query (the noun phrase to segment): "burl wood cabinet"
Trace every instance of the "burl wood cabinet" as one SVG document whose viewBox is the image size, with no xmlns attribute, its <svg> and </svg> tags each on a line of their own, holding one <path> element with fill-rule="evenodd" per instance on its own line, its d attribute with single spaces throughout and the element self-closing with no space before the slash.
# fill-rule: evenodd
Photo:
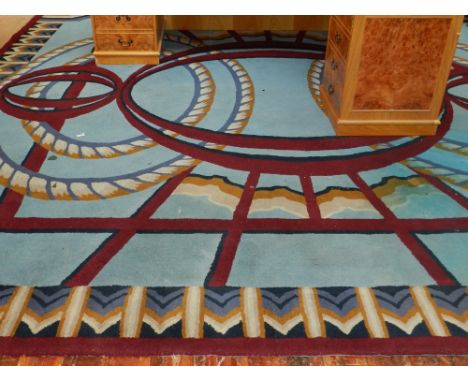
<svg viewBox="0 0 468 382">
<path fill-rule="evenodd" d="M 117 16 L 92 16 L 93 29 L 95 46 L 94 54 L 97 64 L 158 64 L 161 47 L 163 27 L 163 16 L 153 16 L 149 15 L 145 16 L 115 15 Z"/>
<path fill-rule="evenodd" d="M 453 56 L 464 16 L 331 16 L 329 20 L 326 59 L 321 88 L 321 94 L 324 108 L 338 135 L 431 135 L 436 133 L 440 109 Z M 167 28 L 180 29 L 216 29 L 235 28 L 259 30 L 280 28 L 323 29 L 329 17 L 297 16 L 96 16 L 92 16 L 95 44 L 94 55 L 98 64 L 158 64 L 164 21 Z"/>
<path fill-rule="evenodd" d="M 325 64 L 321 88 L 322 101 L 326 112 L 338 135 L 431 135 L 436 133 L 437 127 L 440 123 L 438 119 L 453 56 L 463 20 L 462 16 L 333 16 L 330 20 Z"/>
</svg>

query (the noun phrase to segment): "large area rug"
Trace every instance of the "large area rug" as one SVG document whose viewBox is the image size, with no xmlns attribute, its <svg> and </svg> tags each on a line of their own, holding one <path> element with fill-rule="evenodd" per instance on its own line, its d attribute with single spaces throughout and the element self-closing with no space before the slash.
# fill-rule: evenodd
<svg viewBox="0 0 468 382">
<path fill-rule="evenodd" d="M 164 39 L 164 57 L 159 66 L 96 66 L 92 56 L 93 44 L 89 17 L 37 17 L 3 49 L 0 66 L 0 354 L 125 355 L 201 354 L 262 355 L 468 353 L 468 110 L 468 28 L 464 26 L 449 81 L 436 137 L 336 137 L 321 108 L 320 89 L 326 34 L 310 32 L 266 33 L 167 31 Z"/>
</svg>

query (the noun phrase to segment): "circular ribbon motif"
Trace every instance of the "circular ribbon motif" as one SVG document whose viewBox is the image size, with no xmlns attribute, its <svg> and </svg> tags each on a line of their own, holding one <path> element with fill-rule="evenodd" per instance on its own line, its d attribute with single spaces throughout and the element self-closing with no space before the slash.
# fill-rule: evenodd
<svg viewBox="0 0 468 382">
<path fill-rule="evenodd" d="M 260 155 L 222 151 L 216 148 L 225 146 L 283 150 L 299 149 L 303 150 L 338 142 L 338 147 L 342 142 L 366 146 L 398 138 L 392 137 L 351 138 L 343 137 L 307 138 L 264 137 L 248 135 L 236 135 L 228 132 L 189 127 L 155 116 L 137 104 L 132 97 L 132 89 L 139 80 L 152 73 L 196 61 L 200 62 L 245 57 L 244 52 L 214 53 L 186 58 L 150 69 L 141 70 L 128 78 L 117 101 L 127 119 L 144 134 L 170 149 L 202 161 L 206 161 L 219 165 L 240 170 L 282 174 L 332 175 L 347 172 L 358 172 L 382 167 L 418 154 L 426 150 L 436 143 L 447 131 L 451 123 L 453 111 L 449 102 L 445 102 L 446 111 L 443 116 L 443 120 L 436 136 L 420 137 L 397 146 L 374 151 L 345 155 L 295 157 L 275 155 Z M 275 57 L 291 57 L 298 58 L 298 52 L 276 51 L 268 54 Z M 264 51 L 249 51 L 249 56 L 266 56 Z M 170 136 L 167 131 L 179 134 L 179 139 Z M 201 145 L 193 142 L 194 139 L 209 143 Z"/>
<path fill-rule="evenodd" d="M 14 190 L 19 193 L 40 199 L 61 200 L 82 200 L 86 201 L 106 199 L 141 191 L 167 180 L 180 173 L 196 166 L 200 161 L 191 157 L 179 154 L 168 160 L 153 167 L 118 176 L 95 179 L 96 178 L 61 178 L 44 175 L 27 169 L 12 161 L 0 148 L 0 184 Z M 235 81 L 237 90 L 240 94 L 241 82 L 237 81 L 233 68 L 236 64 L 236 60 L 226 60 L 225 64 Z M 250 78 L 246 72 L 244 76 L 245 82 L 250 83 Z M 240 130 L 247 123 L 248 118 L 239 125 Z M 253 101 L 243 105 L 249 108 L 253 107 Z M 234 109 L 231 115 L 236 115 L 240 111 Z M 241 105 L 239 97 L 237 97 L 236 106 Z M 40 78 L 41 84 L 48 81 L 44 78 Z M 231 124 L 225 124 L 222 128 L 229 128 Z M 174 136 L 172 132 L 167 131 L 166 134 Z M 36 120 L 29 123 L 38 124 Z M 239 70 L 244 69 L 239 66 Z"/>
<path fill-rule="evenodd" d="M 45 69 L 26 74 L 12 81 L 4 86 L 0 91 L 0 110 L 8 114 L 18 118 L 44 121 L 51 120 L 73 118 L 100 108 L 108 104 L 114 100 L 118 92 L 122 86 L 122 81 L 117 75 L 110 71 L 93 65 L 72 65 Z M 74 94 L 69 93 L 62 99 L 55 99 L 33 98 L 21 96 L 15 94 L 10 90 L 17 86 L 41 82 L 50 82 L 55 82 L 64 81 L 70 82 L 78 85 L 81 90 L 87 82 L 103 85 L 109 88 L 109 91 L 98 95 L 87 97 L 78 97 Z"/>
<path fill-rule="evenodd" d="M 143 135 L 140 135 L 116 142 L 88 142 L 72 138 L 58 132 L 46 122 L 41 122 L 29 120 L 22 120 L 23 127 L 33 140 L 44 148 L 57 154 L 79 159 L 97 159 L 118 157 L 131 154 L 157 145 L 155 141 Z M 184 67 L 189 73 L 195 82 L 195 91 L 189 106 L 175 121 L 190 125 L 195 125 L 202 120 L 208 113 L 214 100 L 215 92 L 215 85 L 211 74 L 207 67 L 199 63 L 193 63 Z M 33 85 L 25 94 L 32 99 L 43 98 L 54 82 L 40 82 Z M 86 56 L 75 59 L 79 62 L 83 60 Z M 93 60 L 89 55 L 87 60 Z M 164 51 L 165 55 L 171 51 Z M 74 60 L 69 64 L 76 64 Z"/>
</svg>

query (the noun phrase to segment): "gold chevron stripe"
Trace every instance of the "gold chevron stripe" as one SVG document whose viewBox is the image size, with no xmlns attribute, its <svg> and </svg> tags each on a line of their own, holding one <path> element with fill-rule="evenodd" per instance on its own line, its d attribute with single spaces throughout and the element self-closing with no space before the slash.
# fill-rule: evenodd
<svg viewBox="0 0 468 382">
<path fill-rule="evenodd" d="M 348 314 L 347 317 L 350 317 L 345 320 L 341 319 L 335 314 L 328 314 L 331 312 L 325 309 L 323 315 L 323 320 L 326 321 L 339 328 L 343 333 L 348 334 L 352 331 L 353 328 L 364 320 L 363 314 L 358 310 L 354 310 L 356 313 L 352 315 Z"/>
<path fill-rule="evenodd" d="M 36 319 L 37 315 L 29 315 L 30 311 L 31 310 L 27 309 L 21 319 L 21 322 L 27 325 L 30 330 L 33 334 L 37 334 L 46 328 L 58 322 L 62 319 L 63 315 L 63 310 L 54 310 L 54 314 L 50 315 L 47 315 L 47 318 L 41 317 L 40 319 Z"/>
<path fill-rule="evenodd" d="M 239 324 L 242 320 L 242 314 L 240 309 L 235 309 L 233 314 L 225 315 L 226 319 L 224 320 L 215 319 L 212 315 L 205 313 L 204 322 L 209 325 L 215 330 L 219 333 L 224 334 L 230 329 L 235 326 Z"/>
<path fill-rule="evenodd" d="M 86 311 L 83 315 L 82 322 L 87 324 L 93 329 L 96 334 L 101 334 L 110 327 L 120 322 L 122 318 L 122 313 L 120 312 L 114 315 L 106 315 L 107 318 L 104 320 L 96 320 L 92 315 L 88 315 Z"/>
<path fill-rule="evenodd" d="M 182 309 L 172 311 L 176 314 L 167 317 L 167 319 L 161 320 L 154 319 L 154 315 L 150 315 L 146 313 L 144 314 L 142 319 L 144 323 L 148 324 L 156 333 L 161 334 L 168 328 L 176 324 L 182 320 Z"/>
<path fill-rule="evenodd" d="M 222 316 L 217 314 L 206 307 L 205 308 L 204 317 L 209 319 L 221 323 L 230 320 L 235 316 L 241 313 L 241 311 L 240 307 L 230 310 L 227 314 Z"/>
<path fill-rule="evenodd" d="M 462 319 L 459 315 L 457 319 L 453 314 L 440 313 L 443 320 L 457 326 L 466 332 L 468 332 L 468 317 L 466 314 Z"/>
<path fill-rule="evenodd" d="M 388 310 L 384 308 L 380 308 L 381 314 L 387 316 L 387 317 L 391 317 L 396 320 L 399 320 L 403 322 L 407 322 L 409 320 L 414 316 L 418 314 L 420 314 L 419 307 L 415 306 L 409 310 L 406 314 L 402 316 L 392 311 Z"/>
<path fill-rule="evenodd" d="M 264 322 L 269 324 L 271 326 L 277 331 L 283 334 L 283 335 L 287 335 L 289 331 L 300 323 L 304 321 L 302 319 L 302 315 L 299 310 L 299 309 L 295 310 L 295 314 L 290 317 L 287 321 L 283 322 L 282 320 L 280 321 L 269 315 L 264 315 Z"/>
<path fill-rule="evenodd" d="M 393 313 L 382 309 L 381 313 L 383 318 L 386 322 L 395 326 L 407 333 L 409 336 L 413 332 L 414 328 L 422 322 L 423 322 L 423 318 L 419 311 L 413 309 L 413 314 L 410 315 L 408 314 L 403 317 L 395 315 L 390 313 Z"/>
<path fill-rule="evenodd" d="M 64 311 L 64 306 L 61 306 L 57 308 L 50 311 L 43 315 L 38 314 L 33 310 L 28 307 L 24 310 L 24 315 L 28 315 L 32 320 L 39 322 L 50 319 L 51 317 L 55 317 L 58 314 L 62 315 Z"/>
<path fill-rule="evenodd" d="M 106 313 L 105 315 L 102 315 L 88 307 L 85 309 L 84 314 L 96 322 L 104 322 L 112 317 L 116 316 L 117 315 L 121 316 L 123 312 L 123 307 L 119 306 Z"/>
<path fill-rule="evenodd" d="M 348 313 L 343 316 L 340 315 L 329 309 L 322 307 L 321 312 L 322 310 L 322 317 L 326 316 L 331 318 L 336 321 L 340 321 L 344 323 L 350 320 L 357 315 L 359 315 L 363 318 L 362 313 L 360 308 L 358 307 L 351 309 Z"/>
<path fill-rule="evenodd" d="M 285 325 L 290 321 L 296 318 L 299 314 L 302 318 L 300 307 L 296 307 L 287 313 L 283 315 L 280 316 L 275 313 L 267 308 L 263 308 L 263 317 L 265 321 L 268 316 L 268 318 L 273 320 L 279 324 L 281 325 Z"/>
</svg>

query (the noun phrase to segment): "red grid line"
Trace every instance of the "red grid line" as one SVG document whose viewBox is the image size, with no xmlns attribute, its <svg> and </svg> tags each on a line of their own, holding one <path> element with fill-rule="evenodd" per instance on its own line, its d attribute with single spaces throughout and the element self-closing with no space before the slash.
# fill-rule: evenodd
<svg viewBox="0 0 468 382">
<path fill-rule="evenodd" d="M 468 199 L 458 193 L 448 186 L 442 181 L 436 177 L 425 173 L 411 167 L 410 168 L 414 171 L 420 176 L 433 186 L 454 200 L 459 204 L 466 209 L 468 209 Z"/>
<path fill-rule="evenodd" d="M 314 192 L 313 187 L 310 176 L 302 175 L 300 178 L 301 184 L 302 186 L 308 212 L 310 218 L 314 220 L 321 219 L 321 215 L 320 210 L 318 204 L 316 200 L 316 196 Z"/>
<path fill-rule="evenodd" d="M 394 232 L 428 273 L 439 285 L 456 285 L 459 283 L 428 251 L 409 231 L 405 219 L 398 219 L 395 215 L 377 195 L 371 187 L 357 174 L 355 173 L 349 175 L 351 179 L 359 188 L 374 207 L 394 228 Z"/>
<path fill-rule="evenodd" d="M 229 276 L 234 260 L 248 214 L 255 192 L 259 177 L 259 173 L 255 172 L 251 172 L 249 175 L 242 194 L 241 199 L 233 215 L 232 225 L 231 225 L 223 242 L 221 251 L 215 262 L 214 270 L 208 283 L 209 287 L 221 286 L 225 285 Z"/>
<path fill-rule="evenodd" d="M 66 286 L 71 287 L 82 285 L 88 285 L 109 262 L 125 245 L 138 231 L 133 227 L 122 228 L 93 253 L 71 276 L 65 283 Z M 191 168 L 179 174 L 171 179 L 159 189 L 148 199 L 134 216 L 132 219 L 143 222 L 148 220 L 161 204 L 164 203 L 181 182 L 187 177 L 191 170 Z"/>
<path fill-rule="evenodd" d="M 468 230 L 468 218 L 432 219 L 398 219 L 366 183 L 356 174 L 349 175 L 368 199 L 385 219 L 321 219 L 320 213 L 310 178 L 306 168 L 300 177 L 310 219 L 248 219 L 248 213 L 259 177 L 259 171 L 250 173 L 241 198 L 232 220 L 212 219 L 151 219 L 151 215 L 171 194 L 189 172 L 181 174 L 171 180 L 153 195 L 132 218 L 75 218 L 65 219 L 29 218 L 14 218 L 24 197 L 8 189 L 0 206 L 0 229 L 8 231 L 23 230 L 40 232 L 48 229 L 55 230 L 111 231 L 116 233 L 99 248 L 66 284 L 70 286 L 88 284 L 137 231 L 178 231 L 227 232 L 219 257 L 215 261 L 215 268 L 209 286 L 225 285 L 234 260 L 242 233 L 246 231 L 257 232 L 267 231 L 274 232 L 364 232 L 369 233 L 394 232 L 439 284 L 452 285 L 457 281 L 431 255 L 412 233 L 416 231 L 425 232 L 438 232 L 451 231 L 455 228 Z M 47 155 L 48 151 L 35 144 L 23 164 L 27 169 L 39 171 Z M 418 173 L 439 189 L 467 208 L 467 200 L 452 190 L 437 178 Z M 77 81 L 68 89 L 64 98 L 78 96 L 85 83 Z M 58 120 L 53 125 L 59 132 L 65 120 Z M 234 31 L 230 31 L 231 35 L 239 41 L 244 42 Z M 450 124 L 451 110 L 445 123 Z"/>
<path fill-rule="evenodd" d="M 0 219 L 2 220 L 14 217 L 20 208 L 23 200 L 25 196 L 7 188 L 0 203 Z M 42 147 L 38 144 L 34 143 L 33 146 L 27 155 L 22 164 L 23 167 L 32 171 L 37 172 L 39 171 L 46 159 L 49 151 Z M 85 86 L 87 82 L 75 81 L 67 89 L 64 94 L 64 99 L 72 99 L 78 96 Z M 61 130 L 66 120 L 67 119 L 57 119 L 48 121 L 51 126 L 57 131 Z"/>
</svg>

